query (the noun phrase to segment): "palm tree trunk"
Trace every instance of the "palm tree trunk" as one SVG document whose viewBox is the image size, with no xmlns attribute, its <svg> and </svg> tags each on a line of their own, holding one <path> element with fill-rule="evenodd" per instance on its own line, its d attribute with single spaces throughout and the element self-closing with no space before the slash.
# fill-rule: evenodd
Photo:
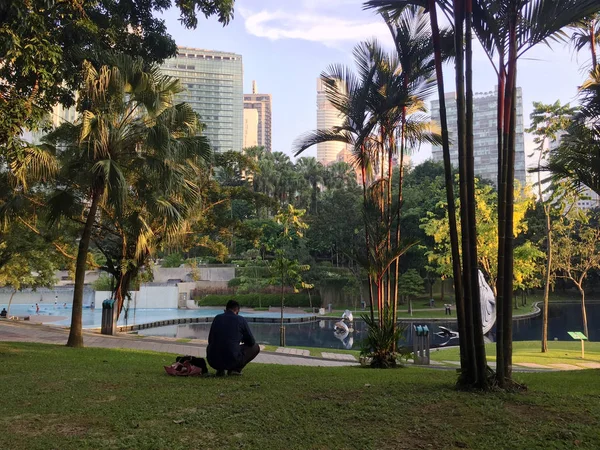
<svg viewBox="0 0 600 450">
<path fill-rule="evenodd" d="M 465 1 L 466 7 L 465 51 L 466 59 L 465 63 L 466 89 L 466 160 L 468 208 L 467 207 L 469 235 L 469 273 L 465 269 L 465 274 L 470 278 L 471 286 L 475 354 L 477 367 L 477 386 L 482 389 L 487 387 L 486 369 L 487 365 L 483 335 L 479 286 L 476 217 L 475 182 L 474 165 L 473 111 L 473 78 L 472 55 L 472 5 L 471 0 Z"/>
<path fill-rule="evenodd" d="M 435 0 L 428 0 L 430 19 L 431 24 L 439 102 L 440 102 L 440 123 L 442 134 L 442 142 L 444 169 L 444 174 L 449 225 L 455 298 L 459 334 L 464 338 L 459 338 L 461 369 L 462 373 L 466 373 L 468 369 L 468 353 L 465 343 L 467 334 L 466 330 L 465 309 L 461 277 L 461 265 L 459 249 L 459 242 L 454 193 L 454 182 L 450 154 L 449 135 L 448 130 L 442 61 L 441 40 L 437 16 Z M 442 279 L 442 302 L 444 290 Z"/>
<path fill-rule="evenodd" d="M 503 300 L 504 256 L 502 249 L 504 248 L 504 217 L 505 179 L 503 175 L 504 167 L 505 103 L 506 76 L 504 64 L 504 54 L 501 50 L 499 57 L 498 90 L 497 121 L 498 143 L 498 178 L 497 182 L 498 194 L 498 256 L 496 288 L 495 290 L 496 298 L 496 309 L 497 313 L 496 322 L 496 343 L 497 363 L 496 374 L 498 380 L 504 380 L 503 350 L 502 343 L 504 340 L 504 315 L 501 307 Z"/>
<path fill-rule="evenodd" d="M 464 297 L 464 305 L 466 325 L 465 347 L 467 351 L 468 370 L 463 381 L 468 385 L 475 385 L 478 380 L 478 373 L 477 360 L 475 354 L 475 341 L 473 315 L 473 302 L 471 276 L 471 266 L 469 222 L 468 205 L 469 207 L 467 186 L 469 179 L 467 171 L 466 154 L 466 109 L 464 72 L 465 68 L 464 59 L 464 29 L 463 25 L 464 15 L 464 2 L 460 0 L 454 0 L 455 41 L 456 55 L 455 61 L 456 75 L 457 109 L 457 134 L 459 169 L 459 186 L 462 244 L 463 266 L 462 277 Z"/>
<path fill-rule="evenodd" d="M 596 68 L 598 64 L 597 60 L 596 45 L 596 35 L 595 31 L 596 25 L 596 20 L 591 20 L 590 27 L 591 50 L 592 56 L 592 71 Z"/>
<path fill-rule="evenodd" d="M 93 227 L 95 221 L 99 200 L 99 196 L 96 192 L 92 192 L 91 202 L 86 221 L 79 244 L 76 262 L 75 275 L 75 281 L 73 298 L 71 323 L 69 337 L 66 345 L 70 347 L 83 347 L 82 324 L 83 294 L 88 251 Z"/>
<path fill-rule="evenodd" d="M 367 267 L 368 278 L 369 302 L 371 321 L 374 321 L 373 289 L 373 283 L 372 276 L 370 271 L 370 267 Z M 366 169 L 364 161 L 361 164 L 361 173 L 363 188 L 363 207 L 366 208 L 368 202 L 367 193 L 367 188 Z M 365 217 L 365 237 L 366 253 L 367 265 L 370 265 L 370 242 L 369 237 L 368 226 Z M 361 151 L 364 158 L 364 146 L 361 146 Z"/>
<path fill-rule="evenodd" d="M 503 142 L 505 151 L 504 170 L 503 176 L 505 180 L 504 195 L 504 228 L 503 232 L 504 242 L 503 248 L 499 249 L 499 256 L 502 252 L 504 266 L 502 283 L 503 301 L 499 306 L 502 310 L 504 320 L 502 326 L 502 354 L 503 380 L 499 380 L 500 387 L 504 387 L 511 381 L 512 375 L 512 307 L 513 285 L 513 246 L 514 240 L 513 227 L 514 205 L 514 173 L 515 151 L 516 109 L 517 42 L 516 37 L 516 25 L 511 25 L 509 41 L 509 56 L 507 80 L 507 87 L 505 96 L 507 107 L 505 111 L 505 142 Z"/>
</svg>

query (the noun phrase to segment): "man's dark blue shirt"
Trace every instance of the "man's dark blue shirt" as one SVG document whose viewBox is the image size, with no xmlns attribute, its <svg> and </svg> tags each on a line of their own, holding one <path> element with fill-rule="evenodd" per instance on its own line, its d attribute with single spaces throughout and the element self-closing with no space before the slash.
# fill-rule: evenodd
<svg viewBox="0 0 600 450">
<path fill-rule="evenodd" d="M 236 367 L 242 362 L 242 352 L 240 347 L 240 343 L 250 346 L 255 345 L 255 340 L 245 319 L 230 310 L 226 310 L 225 312 L 216 316 L 213 321 L 211 327 L 208 340 L 207 357 L 209 363 L 215 370 L 228 370 Z"/>
</svg>

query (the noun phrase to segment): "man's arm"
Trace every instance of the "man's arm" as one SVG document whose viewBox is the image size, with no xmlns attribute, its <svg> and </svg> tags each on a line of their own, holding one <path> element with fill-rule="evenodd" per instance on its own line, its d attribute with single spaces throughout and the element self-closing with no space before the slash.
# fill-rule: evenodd
<svg viewBox="0 0 600 450">
<path fill-rule="evenodd" d="M 242 342 L 246 345 L 252 346 L 255 344 L 255 340 L 249 327 L 247 322 L 244 318 L 240 317 L 241 321 L 242 319 L 242 324 L 241 328 L 243 340 Z"/>
</svg>

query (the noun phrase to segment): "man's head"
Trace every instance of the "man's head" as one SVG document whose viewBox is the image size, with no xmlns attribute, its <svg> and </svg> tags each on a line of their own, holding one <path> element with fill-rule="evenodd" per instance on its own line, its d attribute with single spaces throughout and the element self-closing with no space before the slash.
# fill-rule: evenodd
<svg viewBox="0 0 600 450">
<path fill-rule="evenodd" d="M 226 305 L 226 310 L 229 310 L 235 313 L 236 314 L 238 314 L 240 309 L 240 306 L 238 302 L 234 300 L 229 300 Z"/>
</svg>

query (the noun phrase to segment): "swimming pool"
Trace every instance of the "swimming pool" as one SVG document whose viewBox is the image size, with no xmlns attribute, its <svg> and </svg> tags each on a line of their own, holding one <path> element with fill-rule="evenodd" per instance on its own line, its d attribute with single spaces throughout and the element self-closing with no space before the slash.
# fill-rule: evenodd
<svg viewBox="0 0 600 450">
<path fill-rule="evenodd" d="M 223 312 L 223 309 L 213 309 L 130 309 L 126 314 L 124 310 L 118 320 L 118 325 L 131 325 L 148 323 L 165 320 L 185 318 L 213 317 Z M 40 310 L 37 314 L 35 306 L 18 304 L 10 306 L 10 314 L 17 316 L 39 316 L 41 323 L 63 326 L 69 326 L 71 322 L 72 307 L 68 303 L 66 308 L 62 305 L 40 305 Z M 102 309 L 97 307 L 93 310 L 88 307 L 83 309 L 82 318 L 82 327 L 87 328 L 97 328 L 101 326 Z M 251 317 L 272 318 L 280 318 L 280 313 L 267 311 L 251 312 L 241 311 L 240 315 Z M 312 314 L 298 314 L 284 313 L 284 318 L 295 318 L 312 316 Z M 0 304 L 0 309 L 8 306 Z"/>
</svg>

